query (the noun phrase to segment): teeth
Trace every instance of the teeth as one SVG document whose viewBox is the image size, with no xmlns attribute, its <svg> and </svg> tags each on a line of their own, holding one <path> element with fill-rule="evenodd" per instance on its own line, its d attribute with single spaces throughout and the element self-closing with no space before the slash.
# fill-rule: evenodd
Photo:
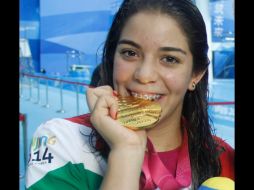
<svg viewBox="0 0 254 190">
<path fill-rule="evenodd" d="M 160 98 L 162 96 L 158 94 L 151 95 L 147 94 L 139 94 L 135 92 L 131 92 L 131 94 L 133 97 L 140 98 L 147 100 L 152 100 L 150 101 L 155 100 L 156 100 Z"/>
</svg>

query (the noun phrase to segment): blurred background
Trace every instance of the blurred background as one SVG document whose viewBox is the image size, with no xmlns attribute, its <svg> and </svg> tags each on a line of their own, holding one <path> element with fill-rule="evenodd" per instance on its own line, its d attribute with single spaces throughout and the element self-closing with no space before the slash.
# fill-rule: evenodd
<svg viewBox="0 0 254 190">
<path fill-rule="evenodd" d="M 20 149 L 19 153 L 20 169 L 20 190 L 25 190 L 25 176 L 26 164 L 29 156 L 28 149 L 31 142 L 32 136 L 38 126 L 47 120 L 57 117 L 64 118 L 87 113 L 88 109 L 85 100 L 85 93 L 87 86 L 90 82 L 93 71 L 100 62 L 103 44 L 114 15 L 122 2 L 122 0 L 45 0 L 20 0 L 19 45 L 19 61 L 20 75 L 19 79 L 20 113 L 19 127 L 20 135 Z M 234 31 L 234 0 L 196 0 L 194 1 L 200 10 L 206 22 L 209 46 L 209 56 L 211 63 L 209 67 L 209 112 L 216 134 L 221 137 L 232 146 L 234 147 L 234 122 L 235 110 L 234 97 L 235 67 L 234 60 L 235 50 Z"/>
</svg>

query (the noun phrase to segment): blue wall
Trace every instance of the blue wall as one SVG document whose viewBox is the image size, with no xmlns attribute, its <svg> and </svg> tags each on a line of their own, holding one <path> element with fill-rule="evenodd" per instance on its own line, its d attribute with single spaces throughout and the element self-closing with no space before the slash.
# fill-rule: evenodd
<svg viewBox="0 0 254 190">
<path fill-rule="evenodd" d="M 20 0 L 19 8 L 20 10 L 20 38 L 26 38 L 28 39 L 32 55 L 33 60 L 33 64 L 36 72 L 40 71 L 40 34 L 39 36 L 40 25 L 39 0 Z"/>
<path fill-rule="evenodd" d="M 101 50 L 104 41 L 112 21 L 112 18 L 122 1 L 123 0 L 74 0 L 25 0 L 20 0 L 20 38 L 26 38 L 29 40 L 35 71 L 38 72 L 42 69 L 45 69 L 48 74 L 64 75 L 68 72 L 67 67 L 67 51 L 75 50 L 82 53 L 81 64 L 90 64 L 92 69 L 99 63 Z"/>
<path fill-rule="evenodd" d="M 92 70 L 99 62 L 101 49 L 112 21 L 112 18 L 120 4 L 122 0 L 78 0 L 42 0 L 40 4 L 41 24 L 40 22 L 41 30 L 41 68 L 45 69 L 48 74 L 56 74 L 64 75 L 68 73 L 67 55 L 66 52 L 69 51 L 74 50 L 83 54 L 81 58 L 81 64 L 86 64 L 91 66 Z M 73 58 L 72 64 L 80 64 L 78 61 Z"/>
</svg>

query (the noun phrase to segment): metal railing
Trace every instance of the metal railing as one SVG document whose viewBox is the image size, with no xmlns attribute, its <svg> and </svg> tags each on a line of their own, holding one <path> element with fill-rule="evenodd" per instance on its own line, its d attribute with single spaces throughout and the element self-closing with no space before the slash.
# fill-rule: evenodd
<svg viewBox="0 0 254 190">
<path fill-rule="evenodd" d="M 25 83 L 26 83 L 28 90 L 28 97 L 25 99 L 28 101 L 32 101 L 33 98 L 36 98 L 35 104 L 40 104 L 41 102 L 41 95 L 40 97 L 41 91 L 41 86 L 42 82 L 45 86 L 45 90 L 44 88 L 45 94 L 45 103 L 42 107 L 48 108 L 50 107 L 49 98 L 49 82 L 52 81 L 56 84 L 57 83 L 59 84 L 57 85 L 51 85 L 57 88 L 59 88 L 59 94 L 60 108 L 55 112 L 60 113 L 65 113 L 66 111 L 64 107 L 64 94 L 63 90 L 64 88 L 64 84 L 68 84 L 73 86 L 75 90 L 70 90 L 76 92 L 76 114 L 79 115 L 80 111 L 79 106 L 79 102 L 80 86 L 85 87 L 90 87 L 89 85 L 83 82 L 79 82 L 71 80 L 66 80 L 59 78 L 55 78 L 38 74 L 38 75 L 34 74 L 22 73 L 20 75 L 20 98 L 24 98 L 24 92 L 23 87 Z M 36 94 L 34 94 L 33 88 L 36 88 Z"/>
<path fill-rule="evenodd" d="M 59 83 L 59 87 L 60 103 L 60 109 L 56 111 L 60 113 L 65 113 L 65 111 L 63 105 L 64 104 L 63 99 L 63 84 L 69 84 L 73 85 L 76 92 L 76 105 L 77 115 L 79 115 L 79 100 L 80 86 L 87 87 L 93 87 L 88 84 L 82 82 L 78 82 L 69 80 L 67 80 L 56 78 L 45 76 L 38 75 L 25 73 L 21 73 L 20 82 L 24 84 L 24 78 L 27 77 L 28 81 L 29 96 L 26 100 L 31 101 L 33 96 L 32 92 L 32 88 L 36 85 L 37 91 L 37 99 L 36 104 L 40 103 L 40 81 L 44 80 L 45 82 L 45 95 L 46 101 L 45 105 L 42 106 L 48 108 L 50 107 L 49 100 L 48 95 L 49 97 L 48 91 L 49 81 L 54 81 Z M 209 102 L 210 107 L 211 106 L 220 105 L 234 105 L 235 103 L 234 101 L 230 101 L 224 102 L 226 101 L 221 101 L 219 102 Z M 20 88 L 20 98 L 24 98 L 23 91 L 23 87 L 21 83 Z M 37 84 L 33 85 L 33 79 L 37 79 Z"/>
</svg>

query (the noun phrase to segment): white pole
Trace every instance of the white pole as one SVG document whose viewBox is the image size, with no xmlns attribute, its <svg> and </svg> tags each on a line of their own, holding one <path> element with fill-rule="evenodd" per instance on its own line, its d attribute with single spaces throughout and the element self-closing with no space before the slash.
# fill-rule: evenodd
<svg viewBox="0 0 254 190">
<path fill-rule="evenodd" d="M 77 115 L 79 115 L 79 85 L 76 84 L 76 103 L 77 111 Z"/>
<path fill-rule="evenodd" d="M 45 105 L 42 106 L 46 108 L 47 108 L 51 107 L 50 106 L 48 102 L 48 80 L 46 80 L 46 86 L 45 93 L 46 101 Z"/>
<path fill-rule="evenodd" d="M 58 113 L 65 113 L 66 112 L 63 108 L 63 94 L 62 90 L 63 86 L 62 81 L 60 81 L 60 107 L 61 105 L 60 110 L 56 111 Z"/>
</svg>

